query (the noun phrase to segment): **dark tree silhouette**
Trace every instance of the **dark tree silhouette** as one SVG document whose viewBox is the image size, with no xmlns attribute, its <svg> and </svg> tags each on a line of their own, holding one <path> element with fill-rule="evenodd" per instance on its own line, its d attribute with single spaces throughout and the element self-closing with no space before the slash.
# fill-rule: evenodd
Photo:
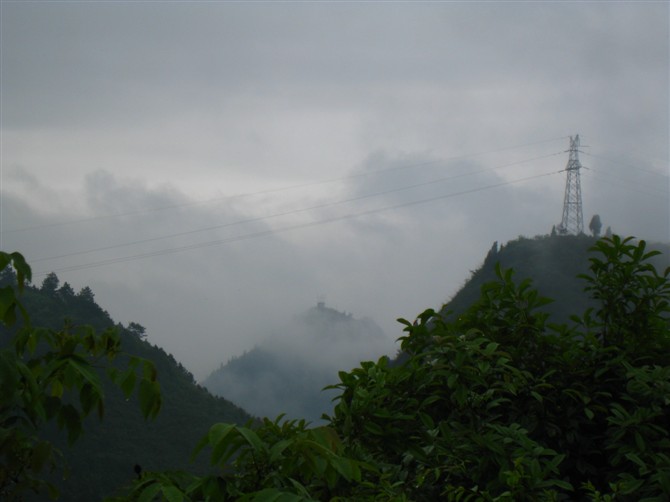
<svg viewBox="0 0 670 502">
<path fill-rule="evenodd" d="M 591 231 L 594 237 L 599 237 L 602 226 L 601 220 L 599 215 L 595 214 L 592 218 L 589 224 L 589 228 Z"/>
<path fill-rule="evenodd" d="M 42 283 L 41 291 L 50 295 L 54 295 L 59 286 L 59 279 L 55 273 L 51 271 L 44 279 Z"/>
</svg>

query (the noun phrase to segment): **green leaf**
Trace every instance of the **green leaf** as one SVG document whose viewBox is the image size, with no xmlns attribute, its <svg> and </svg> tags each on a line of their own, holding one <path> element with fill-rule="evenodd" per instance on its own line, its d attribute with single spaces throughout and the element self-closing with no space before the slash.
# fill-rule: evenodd
<svg viewBox="0 0 670 502">
<path fill-rule="evenodd" d="M 80 400 L 84 414 L 84 415 L 88 415 L 93 408 L 97 406 L 98 402 L 102 400 L 102 398 L 89 383 L 85 383 L 80 389 Z"/>
<path fill-rule="evenodd" d="M 39 441 L 32 450 L 30 457 L 31 467 L 35 472 L 39 472 L 48 461 L 52 459 L 52 455 L 53 449 L 52 445 L 47 441 Z"/>
<path fill-rule="evenodd" d="M 284 439 L 272 445 L 269 452 L 269 457 L 271 463 L 277 461 L 285 449 L 289 447 L 294 441 L 293 439 Z"/>
<path fill-rule="evenodd" d="M 0 349 L 0 381 L 2 382 L 2 386 L 0 386 L 0 396 L 5 396 L 7 392 L 13 394 L 17 389 L 19 380 L 21 377 L 18 367 L 19 361 L 15 353 L 10 349 Z"/>
<path fill-rule="evenodd" d="M 246 442 L 252 447 L 255 452 L 262 452 L 268 449 L 266 446 L 261 440 L 255 432 L 245 427 L 238 427 L 237 431 L 241 436 L 245 438 Z"/>
<path fill-rule="evenodd" d="M 648 470 L 646 463 L 636 454 L 631 452 L 625 454 L 625 457 L 630 460 L 636 464 L 640 467 L 641 472 L 647 472 Z"/>
<path fill-rule="evenodd" d="M 17 278 L 18 288 L 19 292 L 22 292 L 26 281 L 30 281 L 32 278 L 32 274 L 30 266 L 26 262 L 24 257 L 18 252 L 12 252 L 11 255 L 12 262 L 17 274 Z"/>
<path fill-rule="evenodd" d="M 635 442 L 637 447 L 639 451 L 645 451 L 646 447 L 645 441 L 639 431 L 635 431 Z"/>
<path fill-rule="evenodd" d="M 130 396 L 135 386 L 137 374 L 134 368 L 130 368 L 125 371 L 122 377 L 119 385 L 126 398 Z"/>
<path fill-rule="evenodd" d="M 373 422 L 367 421 L 365 421 L 363 425 L 365 431 L 371 434 L 376 436 L 380 436 L 384 435 L 383 432 L 382 428 L 377 424 Z"/>
<path fill-rule="evenodd" d="M 80 435 L 82 430 L 81 417 L 78 411 L 70 404 L 66 404 L 60 408 L 58 420 L 60 428 L 65 427 L 68 432 L 68 440 L 71 445 Z"/>
<path fill-rule="evenodd" d="M 139 502 L 153 502 L 155 498 L 162 489 L 162 485 L 156 482 L 154 482 L 143 489 L 139 496 L 137 500 Z"/>
<path fill-rule="evenodd" d="M 498 344 L 494 342 L 489 342 L 482 352 L 483 356 L 491 356 L 497 349 L 499 345 L 500 344 Z"/>
<path fill-rule="evenodd" d="M 564 490 L 569 491 L 574 491 L 573 487 L 569 482 L 558 479 L 552 479 L 552 484 Z"/>
<path fill-rule="evenodd" d="M 177 487 L 173 486 L 163 486 L 161 489 L 163 495 L 168 502 L 182 502 L 184 499 L 183 493 Z"/>
<path fill-rule="evenodd" d="M 447 379 L 447 387 L 451 389 L 453 389 L 456 383 L 456 382 L 459 378 L 459 374 L 454 372 L 449 375 Z"/>
<path fill-rule="evenodd" d="M 98 395 L 102 395 L 102 390 L 99 379 L 96 373 L 92 370 L 87 362 L 79 357 L 75 356 L 71 356 L 67 360 L 68 365 L 73 369 L 79 377 L 73 383 L 74 386 L 78 386 L 83 385 L 87 382 L 91 386 L 93 391 Z"/>
<path fill-rule="evenodd" d="M 230 441 L 230 433 L 238 427 L 234 424 L 220 423 L 211 427 L 207 438 L 212 448 L 211 459 L 210 461 L 213 466 L 220 462 L 224 462 L 237 449 L 234 444 Z"/>
<path fill-rule="evenodd" d="M 338 473 L 344 477 L 348 481 L 359 482 L 361 477 L 361 473 L 355 461 L 348 459 L 340 457 L 333 457 L 331 461 L 332 466 L 336 469 Z"/>
<path fill-rule="evenodd" d="M 0 317 L 5 325 L 12 326 L 16 320 L 15 308 L 16 304 L 16 300 L 13 289 L 9 286 L 0 288 Z"/>
</svg>

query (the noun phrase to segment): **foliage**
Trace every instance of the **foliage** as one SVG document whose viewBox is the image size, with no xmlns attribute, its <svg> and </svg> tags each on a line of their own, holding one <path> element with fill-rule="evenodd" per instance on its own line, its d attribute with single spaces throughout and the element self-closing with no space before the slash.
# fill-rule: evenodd
<svg viewBox="0 0 670 502">
<path fill-rule="evenodd" d="M 655 253 L 645 251 L 645 243 L 614 237 L 596 242 L 587 280 L 587 290 L 601 305 L 588 310 L 571 326 L 550 324 L 543 309 L 549 302 L 532 288 L 529 280 L 516 284 L 511 271 L 496 267 L 497 281 L 484 285 L 479 300 L 457 316 L 445 316 L 428 309 L 413 322 L 401 320 L 407 336 L 402 337 L 403 363 L 390 364 L 386 357 L 340 374 L 340 382 L 332 387 L 341 392 L 328 425 L 308 430 L 303 423 L 274 421 L 243 428 L 227 424 L 214 425 L 198 447 L 209 446 L 217 474 L 204 477 L 164 473 L 147 473 L 135 485 L 127 498 L 141 500 L 367 500 L 666 500 L 670 495 L 670 331 L 670 268 L 661 274 L 646 263 Z"/>
<path fill-rule="evenodd" d="M 471 276 L 463 286 L 440 310 L 440 314 L 449 320 L 457 317 L 480 299 L 482 286 L 499 281 L 495 266 L 508 270 L 513 269 L 516 278 L 532 278 L 533 289 L 537 290 L 539 295 L 556 300 L 551 303 L 542 306 L 542 312 L 549 314 L 552 322 L 568 323 L 571 315 L 582 312 L 585 308 L 596 305 L 583 290 L 583 283 L 577 276 L 588 273 L 589 257 L 589 250 L 597 241 L 593 237 L 584 235 L 559 235 L 554 237 L 544 236 L 529 238 L 520 238 L 491 249 L 481 266 L 472 272 Z"/>
<path fill-rule="evenodd" d="M 44 469 L 45 479 L 57 487 L 60 499 L 72 502 L 87 502 L 108 496 L 137 477 L 133 466 L 138 465 L 147 470 L 188 469 L 198 473 L 208 473 L 208 462 L 204 456 L 191 463 L 188 458 L 193 447 L 215 421 L 228 421 L 241 424 L 251 419 L 250 415 L 224 398 L 214 397 L 196 382 L 193 375 L 164 350 L 149 343 L 130 322 L 127 327 L 114 321 L 94 300 L 91 288 L 81 288 L 90 295 L 75 294 L 69 284 L 61 282 L 61 287 L 52 295 L 27 283 L 20 296 L 21 304 L 30 315 L 31 324 L 57 333 L 67 326 L 70 332 L 90 326 L 100 333 L 115 331 L 120 341 L 119 352 L 113 360 L 95 364 L 94 369 L 99 376 L 104 399 L 105 418 L 100 421 L 94 412 L 82 420 L 83 434 L 71 445 L 54 420 L 39 432 L 39 438 L 62 452 L 58 462 L 65 468 L 53 470 Z M 160 383 L 162 398 L 161 412 L 151 421 L 145 420 L 141 412 L 138 392 L 128 398 L 117 384 L 107 377 L 110 364 L 122 374 L 130 366 L 132 358 L 141 358 L 154 364 Z M 5 268 L 0 274 L 0 287 L 16 285 L 17 279 L 12 268 Z M 0 326 L 0 345 L 7 345 L 22 318 L 18 319 L 11 332 Z M 143 365 L 136 365 L 137 383 L 142 379 Z"/>
<path fill-rule="evenodd" d="M 136 483 L 135 492 L 138 500 L 152 500 L 159 495 L 168 500 L 274 500 L 299 501 L 330 500 L 336 489 L 341 493 L 344 485 L 355 486 L 361 482 L 363 464 L 346 456 L 344 446 L 334 429 L 326 427 L 307 428 L 306 422 L 289 420 L 282 422 L 281 414 L 274 422 L 266 418 L 260 427 L 246 427 L 223 423 L 215 424 L 197 446 L 194 455 L 205 447 L 209 447 L 211 463 L 219 468 L 219 473 L 198 478 L 184 474 L 149 473 Z"/>
<path fill-rule="evenodd" d="M 130 322 L 127 327 L 127 331 L 138 338 L 142 339 L 146 338 L 146 328 L 140 324 L 134 322 Z"/>
<path fill-rule="evenodd" d="M 119 500 L 254 500 L 258 501 L 367 500 L 477 500 L 489 501 L 534 500 L 668 500 L 670 490 L 670 267 L 661 273 L 648 263 L 657 252 L 647 252 L 645 243 L 613 236 L 595 242 L 588 272 L 583 278 L 594 304 L 569 324 L 552 324 L 545 309 L 550 303 L 525 280 L 516 283 L 511 270 L 493 264 L 497 280 L 482 286 L 480 297 L 469 307 L 453 315 L 426 310 L 413 323 L 402 319 L 406 335 L 401 338 L 403 359 L 393 364 L 386 358 L 365 362 L 350 372 L 340 372 L 336 405 L 325 426 L 311 427 L 303 421 L 266 420 L 241 426 L 227 423 L 215 423 L 197 445 L 193 456 L 207 452 L 214 472 L 205 474 L 146 470 Z"/>
<path fill-rule="evenodd" d="M 161 406 L 160 390 L 154 366 L 148 361 L 131 356 L 127 370 L 121 372 L 109 364 L 120 352 L 120 339 L 112 329 L 97 335 L 91 327 L 65 325 L 60 331 L 33 327 L 27 311 L 17 297 L 31 277 L 31 270 L 19 253 L 0 253 L 0 271 L 12 267 L 16 273 L 3 274 L 4 278 L 15 278 L 17 285 L 5 284 L 0 289 L 0 320 L 5 329 L 14 326 L 14 331 L 4 330 L 0 353 L 0 375 L 2 382 L 0 393 L 0 497 L 4 500 L 20 500 L 26 492 L 48 492 L 55 497 L 57 492 L 54 486 L 44 480 L 44 471 L 55 469 L 61 454 L 51 443 L 39 435 L 48 423 L 53 422 L 66 432 L 71 443 L 81 435 L 83 419 L 94 411 L 102 418 L 105 409 L 102 383 L 96 367 L 103 364 L 109 367 L 110 376 L 120 387 L 128 398 L 138 386 L 139 401 L 144 417 L 155 417 Z M 43 287 L 49 295 L 55 294 L 59 279 L 54 276 L 48 276 Z M 143 367 L 142 375 L 138 380 L 135 370 Z"/>
</svg>

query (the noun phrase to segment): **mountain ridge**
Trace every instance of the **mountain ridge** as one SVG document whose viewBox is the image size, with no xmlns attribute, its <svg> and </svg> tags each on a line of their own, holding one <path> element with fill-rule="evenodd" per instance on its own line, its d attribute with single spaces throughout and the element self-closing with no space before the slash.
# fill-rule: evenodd
<svg viewBox="0 0 670 502">
<path fill-rule="evenodd" d="M 330 411 L 334 392 L 321 390 L 336 381 L 337 371 L 358 365 L 361 360 L 376 359 L 392 350 L 392 342 L 378 325 L 368 318 L 356 319 L 351 315 L 326 306 L 322 301 L 301 314 L 294 316 L 292 321 L 249 351 L 222 364 L 202 382 L 214 394 L 225 395 L 256 415 L 272 417 L 284 413 L 291 418 L 305 418 L 311 421 L 318 421 L 323 413 Z"/>
<path fill-rule="evenodd" d="M 541 295 L 553 301 L 542 308 L 550 315 L 550 321 L 557 323 L 568 322 L 571 314 L 584 311 L 587 307 L 595 307 L 596 303 L 590 299 L 584 290 L 586 284 L 578 275 L 587 273 L 591 257 L 589 251 L 597 241 L 597 237 L 582 235 L 543 235 L 532 238 L 520 237 L 499 246 L 495 241 L 481 265 L 475 270 L 456 293 L 438 309 L 442 315 L 448 318 L 457 315 L 477 300 L 481 293 L 481 287 L 488 282 L 497 281 L 495 269 L 497 264 L 504 269 L 512 269 L 515 282 L 530 279 L 533 288 L 538 290 Z M 662 254 L 652 258 L 650 262 L 660 270 L 670 265 L 670 243 L 647 243 L 647 250 L 659 250 Z"/>
<path fill-rule="evenodd" d="M 53 424 L 47 426 L 42 435 L 62 451 L 69 474 L 65 480 L 58 469 L 50 477 L 50 481 L 57 486 L 62 500 L 88 502 L 112 495 L 120 488 L 135 478 L 134 466 L 138 465 L 147 470 L 194 469 L 201 472 L 210 468 L 206 455 L 201 455 L 193 465 L 189 461 L 193 448 L 213 423 L 220 421 L 244 424 L 253 418 L 246 411 L 223 397 L 214 396 L 196 382 L 192 374 L 170 354 L 143 339 L 143 329 L 138 323 L 131 323 L 126 327 L 115 323 L 109 314 L 96 303 L 91 289 L 86 287 L 76 294 L 66 282 L 61 287 L 56 274 L 49 274 L 41 287 L 27 285 L 20 298 L 31 318 L 31 325 L 53 330 L 72 329 L 82 325 L 93 326 L 97 332 L 112 328 L 118 330 L 122 351 L 114 363 L 122 365 L 128 353 L 152 361 L 157 371 L 162 394 L 162 410 L 154 421 L 147 421 L 143 418 L 136 397 L 126 398 L 120 389 L 101 373 L 105 399 L 105 413 L 102 421 L 92 415 L 83 421 L 84 434 L 72 445 L 68 444 L 64 433 Z M 13 278 L 4 274 L 0 279 L 0 286 L 13 284 Z"/>
</svg>

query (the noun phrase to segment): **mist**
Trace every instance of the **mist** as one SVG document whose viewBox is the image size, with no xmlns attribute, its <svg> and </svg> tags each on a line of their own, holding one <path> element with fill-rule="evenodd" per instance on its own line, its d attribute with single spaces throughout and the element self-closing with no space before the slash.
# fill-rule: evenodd
<svg viewBox="0 0 670 502">
<path fill-rule="evenodd" d="M 332 399 L 338 394 L 335 390 L 323 388 L 339 383 L 338 371 L 347 371 L 359 366 L 362 361 L 376 361 L 383 356 L 394 358 L 396 351 L 392 342 L 377 324 L 369 318 L 357 319 L 350 314 L 327 307 L 324 301 L 319 301 L 317 305 L 292 318 L 285 326 L 276 326 L 271 334 L 250 351 L 230 360 L 207 378 L 204 384 L 210 391 L 233 401 L 256 416 L 273 418 L 281 414 L 294 419 L 304 418 L 313 422 L 319 420 L 324 413 L 331 414 L 333 407 Z"/>
<path fill-rule="evenodd" d="M 327 306 L 375 321 L 386 335 L 384 352 L 393 351 L 402 327 L 395 321 L 444 304 L 482 262 L 492 243 L 549 233 L 561 218 L 569 137 L 580 133 L 584 220 L 599 213 L 604 229 L 657 242 L 670 242 L 668 3 L 523 3 L 502 5 L 454 3 L 280 3 L 2 3 L 2 87 L 0 181 L 0 248 L 25 254 L 38 285 L 51 270 L 76 290 L 88 285 L 115 321 L 145 325 L 149 341 L 166 349 L 201 381 L 224 362 L 254 348 L 325 296 Z"/>
</svg>

